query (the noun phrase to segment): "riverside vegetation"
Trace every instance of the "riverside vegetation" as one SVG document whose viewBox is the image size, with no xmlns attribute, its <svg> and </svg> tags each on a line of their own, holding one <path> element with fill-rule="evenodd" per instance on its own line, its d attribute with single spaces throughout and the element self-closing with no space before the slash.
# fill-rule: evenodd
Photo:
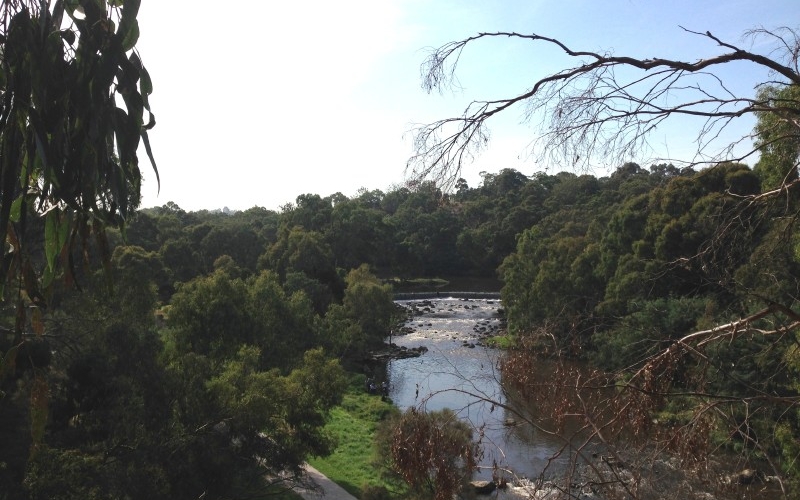
<svg viewBox="0 0 800 500">
<path fill-rule="evenodd" d="M 323 426 L 346 395 L 346 370 L 359 371 L 364 354 L 382 344 L 393 323 L 392 290 L 369 270 L 385 275 L 487 274 L 508 253 L 499 268 L 511 336 L 538 344 L 539 352 L 585 359 L 609 374 L 633 374 L 652 351 L 747 304 L 747 296 L 722 292 L 720 278 L 748 280 L 750 294 L 793 294 L 794 246 L 783 244 L 787 220 L 764 221 L 747 240 L 720 242 L 717 251 L 733 252 L 719 268 L 680 258 L 699 254 L 716 237 L 732 193 L 759 192 L 759 171 L 737 163 L 696 171 L 626 164 L 606 178 L 568 174 L 526 176 L 512 170 L 485 176 L 481 186 L 445 195 L 429 184 L 387 192 L 365 191 L 354 197 L 304 195 L 278 213 L 258 208 L 242 212 L 185 212 L 174 204 L 138 212 L 124 235 L 110 231 L 109 271 L 75 273 L 81 287 L 55 287 L 50 298 L 55 306 L 42 313 L 49 335 L 25 337 L 15 368 L 7 371 L 3 383 L 3 482 L 34 499 L 61 491 L 113 496 L 146 488 L 151 498 L 261 491 L 266 473 L 292 469 L 311 456 L 323 456 L 336 448 Z M 784 400 L 795 395 L 792 334 L 767 341 L 749 335 L 707 351 L 717 369 L 698 372 L 690 362 L 676 365 L 672 379 L 677 387 L 702 378 L 729 398 L 752 398 L 752 391 L 780 395 L 752 407 L 746 436 L 728 433 L 729 417 L 703 420 L 706 438 L 687 451 L 700 456 L 713 449 L 733 451 L 754 464 L 771 464 L 789 479 L 793 473 L 795 414 L 780 409 Z M 647 420 L 660 419 L 659 433 L 686 427 L 699 394 L 688 394 L 663 406 L 653 404 Z M 48 374 L 47 431 L 36 439 L 30 432 L 30 398 L 34 373 Z M 477 239 L 496 248 L 484 253 L 476 251 Z M 348 272 L 337 263 L 365 261 Z M 92 245 L 85 257 L 103 261 Z M 355 489 L 373 480 L 358 477 Z M 159 481 L 141 481 L 143 472 Z M 548 336 L 536 336 L 546 324 Z"/>
<path fill-rule="evenodd" d="M 365 354 L 382 343 L 395 321 L 391 287 L 378 277 L 500 276 L 509 331 L 516 343 L 501 368 L 508 390 L 539 413 L 520 412 L 520 420 L 543 432 L 559 432 L 567 416 L 614 455 L 644 464 L 653 449 L 678 456 L 685 471 L 703 475 L 717 453 L 729 453 L 758 478 L 779 477 L 786 496 L 797 494 L 800 423 L 800 351 L 798 203 L 798 38 L 792 30 L 754 30 L 778 48 L 764 56 L 741 50 L 708 34 L 696 34 L 731 52 L 693 64 L 565 51 L 593 61 L 545 79 L 527 94 L 463 120 L 468 138 L 486 139 L 483 122 L 512 103 L 533 97 L 532 108 L 554 111 L 549 145 L 589 162 L 595 141 L 575 156 L 571 139 L 606 137 L 593 127 L 617 121 L 634 139 L 621 150 L 631 159 L 652 125 L 688 107 L 643 109 L 661 96 L 698 88 L 679 79 L 733 61 L 762 65 L 776 73 L 753 96 L 715 98 L 712 89 L 696 105 L 711 103 L 707 126 L 699 136 L 715 135 L 715 125 L 745 114 L 755 114 L 754 147 L 761 155 L 751 163 L 714 161 L 692 165 L 620 163 L 610 175 L 523 173 L 508 169 L 485 175 L 477 188 L 451 175 L 450 190 L 420 178 L 386 191 L 361 189 L 355 196 L 304 194 L 278 211 L 255 207 L 245 211 L 183 211 L 176 203 L 138 211 L 141 177 L 136 153 L 141 142 L 155 169 L 146 132 L 155 124 L 147 99 L 154 86 L 136 51 L 138 0 L 3 2 L 0 137 L 0 232 L 4 235 L 0 321 L 0 496 L 7 498 L 131 498 L 174 499 L 267 497 L 292 486 L 304 460 L 331 455 L 337 443 L 325 425 L 347 408 L 348 371 L 358 373 Z M 368 493 L 447 498 L 474 463 L 469 428 L 446 412 L 429 415 L 412 409 L 383 433 L 384 466 L 409 483 L 409 489 L 370 489 Z M 441 84 L 445 62 L 471 42 L 493 35 L 566 46 L 540 35 L 485 34 L 440 48 L 429 61 L 429 88 Z M 425 158 L 453 150 L 459 168 L 465 142 L 434 143 L 443 120 L 418 134 L 420 175 L 432 174 Z M 616 64 L 649 71 L 658 81 L 638 98 L 610 77 Z M 591 484 L 612 494 L 639 496 L 637 479 L 612 468 Z M 552 380 L 534 380 L 528 367 L 543 355 L 556 366 Z M 591 362 L 591 377 L 577 376 L 566 359 Z M 585 76 L 596 92 L 581 92 L 572 76 Z M 591 450 L 588 441 L 572 458 L 576 461 Z M 634 108 L 616 115 L 620 98 Z M 354 491 L 373 480 L 357 478 Z"/>
</svg>

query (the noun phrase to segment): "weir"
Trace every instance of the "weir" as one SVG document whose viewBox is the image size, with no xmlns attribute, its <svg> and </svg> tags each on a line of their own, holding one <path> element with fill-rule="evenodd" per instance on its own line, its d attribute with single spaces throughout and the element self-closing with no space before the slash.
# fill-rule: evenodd
<svg viewBox="0 0 800 500">
<path fill-rule="evenodd" d="M 402 292 L 394 294 L 394 300 L 408 300 L 443 299 L 449 298 L 460 299 L 473 299 L 500 300 L 501 296 L 500 292 L 485 292 L 463 291 L 427 291 L 423 292 Z"/>
</svg>

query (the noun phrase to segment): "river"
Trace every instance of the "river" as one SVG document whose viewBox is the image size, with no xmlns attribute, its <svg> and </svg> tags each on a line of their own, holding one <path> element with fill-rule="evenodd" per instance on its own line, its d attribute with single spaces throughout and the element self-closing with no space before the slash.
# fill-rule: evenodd
<svg viewBox="0 0 800 500">
<path fill-rule="evenodd" d="M 507 399 L 502 389 L 497 364 L 503 351 L 483 345 L 484 340 L 501 327 L 501 304 L 498 299 L 448 298 L 397 300 L 398 304 L 412 309 L 416 312 L 405 325 L 406 333 L 387 340 L 408 348 L 423 346 L 429 350 L 420 357 L 388 361 L 386 376 L 389 382 L 389 396 L 402 411 L 415 405 L 430 410 L 449 408 L 475 427 L 474 437 L 479 438 L 484 452 L 476 479 L 490 479 L 496 466 L 510 471 L 502 475 L 509 479 L 559 475 L 565 469 L 571 453 L 565 449 L 565 440 L 534 431 L 528 425 L 513 425 L 517 419 L 490 401 L 506 403 Z M 649 486 L 651 492 L 660 491 L 656 497 L 671 492 L 681 497 L 684 487 L 690 484 L 679 470 L 659 460 L 650 473 L 653 480 Z M 781 496 L 779 485 L 774 483 L 745 488 L 734 485 L 718 486 L 714 494 L 704 492 L 707 498 L 729 498 L 732 493 L 738 498 L 766 499 Z M 710 485 L 693 483 L 686 490 L 699 492 Z M 742 465 L 722 464 L 729 475 Z M 546 368 L 539 377 L 547 377 Z M 656 473 L 658 466 L 665 471 Z M 600 498 L 589 494 L 586 498 Z"/>
<path fill-rule="evenodd" d="M 422 404 L 427 410 L 451 409 L 475 427 L 475 438 L 480 437 L 484 453 L 478 478 L 489 479 L 495 465 L 508 469 L 522 477 L 538 477 L 549 463 L 550 471 L 559 463 L 549 461 L 558 454 L 564 441 L 534 434 L 528 426 L 513 425 L 516 419 L 501 408 L 481 399 L 504 403 L 506 399 L 501 387 L 497 363 L 501 351 L 483 345 L 483 340 L 501 327 L 500 300 L 454 298 L 450 297 L 424 300 L 397 300 L 398 304 L 415 309 L 417 313 L 405 325 L 413 331 L 390 339 L 399 346 L 411 347 L 424 346 L 429 350 L 420 357 L 390 361 L 387 368 L 390 387 L 390 397 L 401 410 Z"/>
</svg>

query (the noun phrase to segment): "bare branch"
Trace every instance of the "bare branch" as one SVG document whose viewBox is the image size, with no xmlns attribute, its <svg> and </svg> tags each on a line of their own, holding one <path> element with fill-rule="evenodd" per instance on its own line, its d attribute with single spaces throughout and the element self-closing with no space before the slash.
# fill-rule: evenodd
<svg viewBox="0 0 800 500">
<path fill-rule="evenodd" d="M 748 134 L 714 150 L 713 146 L 735 119 L 758 113 L 777 113 L 798 120 L 797 102 L 783 103 L 736 95 L 716 72 L 720 67 L 735 62 L 747 63 L 778 76 L 777 85 L 800 85 L 798 66 L 798 33 L 786 27 L 774 32 L 760 29 L 746 33 L 750 39 L 767 38 L 773 47 L 767 54 L 753 52 L 724 41 L 709 32 L 700 33 L 683 28 L 686 32 L 706 38 L 728 52 L 693 62 L 661 58 L 645 59 L 572 49 L 560 40 L 540 35 L 511 32 L 482 33 L 443 45 L 430 54 L 422 65 L 423 86 L 428 92 L 454 85 L 456 67 L 465 48 L 483 39 L 511 38 L 554 47 L 580 61 L 577 65 L 543 77 L 533 83 L 529 90 L 508 98 L 470 102 L 460 117 L 448 118 L 413 129 L 415 153 L 407 162 L 407 173 L 416 178 L 433 178 L 446 187 L 451 186 L 459 176 L 462 168 L 487 146 L 489 138 L 487 123 L 492 117 L 516 105 L 525 105 L 525 120 L 536 122 L 538 131 L 531 142 L 532 153 L 541 161 L 547 160 L 561 166 L 586 168 L 598 162 L 622 162 L 652 151 L 648 138 L 668 119 L 679 116 L 707 118 L 697 131 L 696 155 L 678 162 L 690 165 L 743 159 L 757 153 L 757 147 L 737 159 L 732 156 L 734 147 L 752 137 Z"/>
</svg>

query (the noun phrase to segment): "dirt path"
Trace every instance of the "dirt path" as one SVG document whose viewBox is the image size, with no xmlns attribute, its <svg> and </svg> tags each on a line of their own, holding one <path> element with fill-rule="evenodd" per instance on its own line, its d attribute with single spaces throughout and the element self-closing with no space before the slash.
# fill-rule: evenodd
<svg viewBox="0 0 800 500">
<path fill-rule="evenodd" d="M 355 497 L 314 468 L 308 464 L 304 464 L 303 468 L 307 473 L 309 478 L 314 485 L 307 488 L 298 488 L 296 491 L 306 500 L 357 500 Z"/>
</svg>

